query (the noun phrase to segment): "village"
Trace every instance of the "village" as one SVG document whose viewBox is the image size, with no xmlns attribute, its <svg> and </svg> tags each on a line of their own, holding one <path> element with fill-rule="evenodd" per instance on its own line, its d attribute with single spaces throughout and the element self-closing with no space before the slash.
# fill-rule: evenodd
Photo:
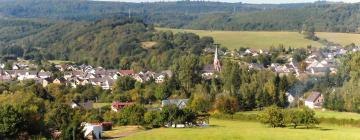
<svg viewBox="0 0 360 140">
<path fill-rule="evenodd" d="M 100 67 L 94 67 L 89 65 L 61 64 L 54 65 L 57 70 L 63 73 L 62 77 L 53 78 L 53 72 L 41 70 L 39 71 L 31 70 L 37 68 L 37 66 L 33 64 L 14 63 L 11 70 L 4 70 L 4 64 L 0 65 L 2 68 L 0 74 L 1 81 L 6 82 L 14 81 L 33 80 L 46 88 L 49 84 L 63 84 L 75 88 L 80 85 L 90 85 L 100 87 L 104 90 L 112 90 L 115 82 L 120 77 L 130 77 L 140 83 L 153 82 L 160 84 L 164 82 L 166 78 L 173 76 L 172 70 L 164 70 L 159 72 L 149 71 L 141 71 L 137 73 L 133 70 L 127 70 L 107 69 Z M 305 68 L 293 60 L 290 54 L 283 57 L 287 60 L 284 64 L 276 63 L 272 63 L 266 67 L 262 64 L 256 63 L 239 62 L 239 65 L 247 66 L 249 70 L 270 70 L 280 75 L 293 75 L 299 79 L 304 79 L 304 77 L 315 76 L 323 76 L 328 73 L 331 74 L 336 74 L 338 65 L 338 60 L 335 58 L 351 53 L 359 51 L 360 47 L 354 47 L 345 49 L 337 46 L 331 46 L 325 51 L 322 49 L 308 49 L 308 55 L 305 60 L 306 66 Z M 232 51 L 223 52 L 216 47 L 216 49 L 208 48 L 203 51 L 206 53 L 214 53 L 214 57 L 213 64 L 205 65 L 201 72 L 201 76 L 205 79 L 217 78 L 222 66 L 219 58 L 221 57 L 242 58 L 247 56 L 254 57 L 261 55 L 271 55 L 271 51 L 263 50 L 256 51 L 252 49 L 247 49 L 240 53 Z M 309 97 L 299 97 L 293 93 L 289 92 L 286 93 L 289 104 L 299 100 L 304 101 L 304 105 L 312 109 L 321 109 L 324 101 L 324 97 L 320 92 L 312 91 Z M 104 122 L 99 124 L 94 124 L 88 123 L 84 124 L 85 135 L 100 139 L 104 127 L 113 123 L 109 122 Z M 163 106 L 172 105 L 176 105 L 179 109 L 183 109 L 187 106 L 189 99 L 169 99 L 165 100 L 162 100 L 160 106 L 155 108 L 146 108 L 149 110 L 161 110 Z M 94 101 L 88 100 L 90 101 L 74 101 L 68 104 L 73 108 L 79 108 L 87 110 L 94 109 Z M 127 102 L 113 101 L 111 104 L 111 110 L 114 112 L 118 112 L 123 108 L 136 104 L 133 102 Z M 185 127 L 183 124 L 179 124 L 175 127 Z M 200 125 L 208 125 L 203 120 Z M 176 126 L 168 126 L 172 127 Z"/>
</svg>

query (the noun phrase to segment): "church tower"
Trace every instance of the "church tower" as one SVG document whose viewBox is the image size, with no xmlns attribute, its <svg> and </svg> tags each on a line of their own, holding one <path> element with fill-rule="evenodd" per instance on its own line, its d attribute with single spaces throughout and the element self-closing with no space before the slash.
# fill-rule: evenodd
<svg viewBox="0 0 360 140">
<path fill-rule="evenodd" d="M 216 45 L 216 48 L 214 56 L 214 60 L 213 65 L 215 70 L 219 72 L 221 71 L 221 64 L 219 59 L 218 58 L 218 45 Z"/>
</svg>

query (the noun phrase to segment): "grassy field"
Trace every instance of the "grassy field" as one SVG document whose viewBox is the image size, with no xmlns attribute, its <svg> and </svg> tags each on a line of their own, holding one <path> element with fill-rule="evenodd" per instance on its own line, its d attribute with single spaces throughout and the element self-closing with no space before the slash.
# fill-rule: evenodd
<svg viewBox="0 0 360 140">
<path fill-rule="evenodd" d="M 347 119 L 360 120 L 360 114 L 356 113 L 347 112 L 343 112 L 329 111 L 315 110 L 316 114 L 316 117 L 321 118 L 330 118 L 343 119 Z M 256 111 L 249 111 L 245 112 L 239 112 L 236 114 L 243 114 L 248 115 L 257 114 L 260 112 Z"/>
<path fill-rule="evenodd" d="M 343 112 L 327 111 L 322 111 L 318 110 L 317 112 L 316 110 L 316 117 L 328 118 L 345 119 L 349 119 L 360 120 L 360 114 L 356 113 L 347 112 Z"/>
<path fill-rule="evenodd" d="M 111 103 L 94 103 L 93 106 L 95 108 L 100 108 L 108 105 L 111 106 Z"/>
<path fill-rule="evenodd" d="M 108 131 L 104 131 L 103 136 L 103 137 L 108 138 L 119 138 L 127 136 L 140 131 L 144 131 L 143 130 L 141 127 L 137 126 L 115 126 L 117 127 L 113 127 L 112 130 Z"/>
<path fill-rule="evenodd" d="M 360 45 L 360 34 L 343 33 L 333 33 L 323 32 L 319 32 L 315 34 L 322 39 L 326 39 L 332 42 L 337 43 L 343 45 L 348 45 L 352 43 L 355 43 L 356 45 Z"/>
<path fill-rule="evenodd" d="M 302 35 L 297 32 L 269 32 L 261 31 L 257 32 L 239 31 L 217 31 L 193 30 L 174 29 L 164 28 L 157 28 L 157 30 L 170 30 L 174 32 L 192 32 L 197 34 L 201 36 L 209 36 L 213 37 L 216 43 L 220 43 L 224 47 L 226 47 L 230 49 L 234 49 L 242 47 L 247 47 L 255 49 L 268 48 L 271 46 L 277 46 L 282 43 L 285 47 L 291 46 L 293 48 L 297 48 L 306 47 L 310 45 L 317 47 L 323 46 L 318 42 L 305 39 Z"/>
<path fill-rule="evenodd" d="M 298 48 L 305 47 L 309 45 L 316 46 L 314 47 L 319 47 L 323 46 L 318 42 L 305 39 L 302 35 L 297 32 L 279 32 L 257 31 L 217 31 L 195 30 L 179 29 L 161 28 L 157 28 L 157 30 L 170 30 L 174 32 L 190 32 L 195 33 L 201 36 L 210 36 L 215 39 L 216 43 L 220 43 L 224 47 L 226 47 L 230 49 L 234 49 L 242 47 L 247 47 L 256 49 L 267 48 L 271 46 L 277 46 L 282 43 L 286 47 L 290 46 L 294 48 Z M 326 39 L 329 41 L 343 45 L 348 45 L 354 42 L 356 45 L 360 45 L 360 34 L 342 33 L 319 32 L 315 34 L 322 39 Z"/>
<path fill-rule="evenodd" d="M 238 140 L 302 140 L 337 140 L 341 139 L 346 140 L 359 140 L 360 138 L 359 132 L 360 128 L 348 127 L 342 127 L 330 125 L 322 125 L 318 128 L 310 129 L 277 128 L 270 128 L 261 124 L 256 122 L 236 121 L 224 120 L 220 120 L 212 119 L 210 122 L 212 126 L 205 128 L 166 128 L 154 129 L 146 131 L 142 131 L 124 138 L 124 140 L 169 140 L 167 139 L 176 140 L 187 140 L 191 139 L 202 140 L 227 140 L 231 139 Z"/>
</svg>

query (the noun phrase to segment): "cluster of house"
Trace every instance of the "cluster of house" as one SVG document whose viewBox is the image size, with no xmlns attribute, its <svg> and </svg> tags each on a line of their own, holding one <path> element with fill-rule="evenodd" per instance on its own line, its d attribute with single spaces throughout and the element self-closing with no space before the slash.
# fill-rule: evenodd
<svg viewBox="0 0 360 140">
<path fill-rule="evenodd" d="M 79 66 L 75 65 L 57 65 L 55 66 L 58 70 L 63 72 L 65 74 L 61 77 L 57 78 L 51 78 L 53 77 L 51 72 L 42 70 L 39 71 L 26 69 L 29 67 L 19 67 L 19 64 L 14 64 L 13 69 L 9 70 L 0 69 L 0 81 L 8 81 L 17 80 L 21 81 L 30 79 L 42 84 L 45 88 L 49 84 L 53 83 L 56 84 L 66 84 L 71 86 L 75 88 L 79 85 L 85 85 L 89 84 L 102 87 L 104 89 L 112 89 L 113 85 L 118 78 L 122 76 L 129 76 L 137 81 L 142 83 L 148 81 L 153 78 L 156 83 L 163 83 L 166 77 L 172 77 L 172 72 L 169 70 L 162 71 L 158 73 L 150 71 L 136 73 L 132 70 L 108 70 L 101 67 L 94 68 L 89 65 L 83 65 L 85 64 Z"/>
<path fill-rule="evenodd" d="M 285 61 L 286 59 L 287 61 L 285 64 L 273 63 L 265 68 L 263 64 L 241 62 L 241 65 L 247 65 L 251 69 L 261 70 L 264 69 L 269 69 L 281 75 L 286 75 L 293 74 L 299 77 L 301 74 L 312 75 L 323 75 L 328 72 L 332 74 L 336 74 L 337 70 L 337 66 L 338 62 L 337 62 L 336 58 L 347 54 L 355 52 L 360 51 L 360 46 L 349 47 L 345 48 L 340 46 L 329 46 L 324 49 L 320 49 L 312 48 L 307 50 L 309 54 L 305 60 L 305 69 L 300 69 L 300 64 L 294 61 L 291 55 L 287 55 L 283 56 Z M 269 55 L 271 53 L 265 49 L 261 49 L 257 51 L 253 49 L 246 49 L 242 54 L 231 52 L 223 52 L 222 54 L 226 55 L 227 54 L 231 54 L 231 56 L 241 57 L 246 56 L 257 56 L 261 54 L 265 54 Z"/>
</svg>

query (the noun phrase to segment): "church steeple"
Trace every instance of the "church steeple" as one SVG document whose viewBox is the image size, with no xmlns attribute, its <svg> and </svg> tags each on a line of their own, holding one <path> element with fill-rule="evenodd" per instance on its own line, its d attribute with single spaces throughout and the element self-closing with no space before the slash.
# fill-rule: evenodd
<svg viewBox="0 0 360 140">
<path fill-rule="evenodd" d="M 218 44 L 215 44 L 216 46 L 214 57 L 214 60 L 213 65 L 215 70 L 219 72 L 221 71 L 221 64 L 219 59 L 218 58 Z"/>
</svg>

